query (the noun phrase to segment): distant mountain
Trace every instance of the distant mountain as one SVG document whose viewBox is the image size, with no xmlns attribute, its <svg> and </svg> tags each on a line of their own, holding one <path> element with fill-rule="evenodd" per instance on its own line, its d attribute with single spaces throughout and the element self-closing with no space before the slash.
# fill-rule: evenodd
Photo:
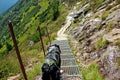
<svg viewBox="0 0 120 80">
<path fill-rule="evenodd" d="M 18 0 L 0 0 L 0 14 L 4 12 L 14 5 Z"/>
</svg>

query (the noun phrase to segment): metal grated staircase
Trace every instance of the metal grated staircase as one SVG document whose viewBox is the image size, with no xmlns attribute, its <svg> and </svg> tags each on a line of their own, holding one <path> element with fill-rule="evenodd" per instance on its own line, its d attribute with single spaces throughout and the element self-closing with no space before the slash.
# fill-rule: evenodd
<svg viewBox="0 0 120 80">
<path fill-rule="evenodd" d="M 73 54 L 71 50 L 67 40 L 56 40 L 51 43 L 53 44 L 58 44 L 60 47 L 62 53 L 61 54 L 61 70 L 63 70 L 63 73 L 61 75 L 61 80 L 82 80 L 81 76 L 80 75 L 79 68 L 77 64 Z M 42 80 L 41 77 L 41 75 L 38 75 L 35 80 Z"/>
<path fill-rule="evenodd" d="M 69 79 L 70 80 L 81 80 L 81 76 L 78 74 L 80 74 L 78 65 L 77 64 L 73 54 L 71 50 L 67 40 L 56 40 L 51 43 L 53 44 L 58 44 L 60 47 L 62 53 L 61 54 L 61 70 L 63 70 L 63 74 L 61 76 L 61 80 L 67 80 L 68 77 Z M 77 77 L 77 79 L 74 78 Z"/>
</svg>

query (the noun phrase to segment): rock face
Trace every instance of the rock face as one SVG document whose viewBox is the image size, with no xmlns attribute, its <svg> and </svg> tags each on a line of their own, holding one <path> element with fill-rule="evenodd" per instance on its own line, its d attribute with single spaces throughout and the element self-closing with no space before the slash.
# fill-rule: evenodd
<svg viewBox="0 0 120 80">
<path fill-rule="evenodd" d="M 96 11 L 96 12 L 89 11 L 87 12 L 86 11 L 89 6 L 89 4 L 87 4 L 80 8 L 78 11 L 74 11 L 69 14 L 67 18 L 71 23 L 69 24 L 75 24 L 74 22 L 77 18 L 78 20 L 80 19 L 77 26 L 70 26 L 66 28 L 66 34 L 67 32 L 69 36 L 75 51 L 75 55 L 77 59 L 78 63 L 80 60 L 82 64 L 87 65 L 88 65 L 94 62 L 98 64 L 99 66 L 99 70 L 101 74 L 102 75 L 104 76 L 106 80 L 120 80 L 120 45 L 119 47 L 120 43 L 118 45 L 114 44 L 118 41 L 120 41 L 120 4 L 116 5 L 115 1 L 113 2 L 109 1 L 111 0 L 106 0 L 105 2 L 101 4 Z M 112 7 L 108 9 L 108 6 L 112 6 Z M 103 41 L 99 41 L 100 39 L 103 40 Z M 105 41 L 107 41 L 107 44 L 104 42 Z M 99 48 L 97 49 L 96 46 L 101 48 Z M 84 13 L 85 11 L 86 13 Z M 104 16 L 104 20 L 103 18 Z M 105 13 L 107 14 L 104 14 Z"/>
<path fill-rule="evenodd" d="M 103 38 L 108 40 L 109 42 L 113 42 L 118 39 L 120 39 L 120 29 L 115 29 L 117 28 L 114 29 L 110 32 L 104 35 Z"/>
<path fill-rule="evenodd" d="M 119 57 L 120 59 L 120 51 L 118 47 L 116 46 L 109 46 L 104 53 L 101 58 L 101 63 L 103 67 L 100 68 L 101 72 L 104 72 L 105 74 L 109 79 L 110 80 L 119 80 L 120 78 L 120 74 L 119 76 L 120 72 L 119 65 L 116 61 Z"/>
</svg>

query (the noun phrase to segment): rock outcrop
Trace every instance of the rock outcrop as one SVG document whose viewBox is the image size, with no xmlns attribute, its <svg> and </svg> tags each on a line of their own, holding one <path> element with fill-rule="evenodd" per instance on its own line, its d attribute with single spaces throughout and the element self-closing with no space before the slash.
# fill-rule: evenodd
<svg viewBox="0 0 120 80">
<path fill-rule="evenodd" d="M 74 48 L 75 55 L 77 59 L 77 61 L 85 65 L 88 65 L 92 63 L 97 63 L 99 66 L 99 70 L 101 74 L 102 75 L 104 76 L 106 80 L 120 80 L 120 59 L 120 43 L 116 44 L 116 42 L 120 42 L 120 5 L 115 2 L 116 1 L 111 2 L 110 0 L 107 0 L 99 6 L 95 12 L 91 11 L 86 11 L 89 6 L 90 6 L 88 3 L 86 4 L 77 11 L 74 11 L 69 14 L 67 18 L 67 22 L 68 20 L 72 23 L 69 24 L 69 27 L 66 28 L 65 32 L 68 34 Z M 73 26 L 72 24 L 77 24 L 77 26 Z M 78 20 L 77 23 L 74 21 Z"/>
</svg>

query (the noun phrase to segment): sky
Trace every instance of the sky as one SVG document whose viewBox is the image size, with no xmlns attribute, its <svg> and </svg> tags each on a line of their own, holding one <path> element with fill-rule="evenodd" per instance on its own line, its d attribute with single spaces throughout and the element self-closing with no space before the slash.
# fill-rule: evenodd
<svg viewBox="0 0 120 80">
<path fill-rule="evenodd" d="M 19 0 L 0 0 L 0 13 L 5 12 L 7 10 Z"/>
</svg>

